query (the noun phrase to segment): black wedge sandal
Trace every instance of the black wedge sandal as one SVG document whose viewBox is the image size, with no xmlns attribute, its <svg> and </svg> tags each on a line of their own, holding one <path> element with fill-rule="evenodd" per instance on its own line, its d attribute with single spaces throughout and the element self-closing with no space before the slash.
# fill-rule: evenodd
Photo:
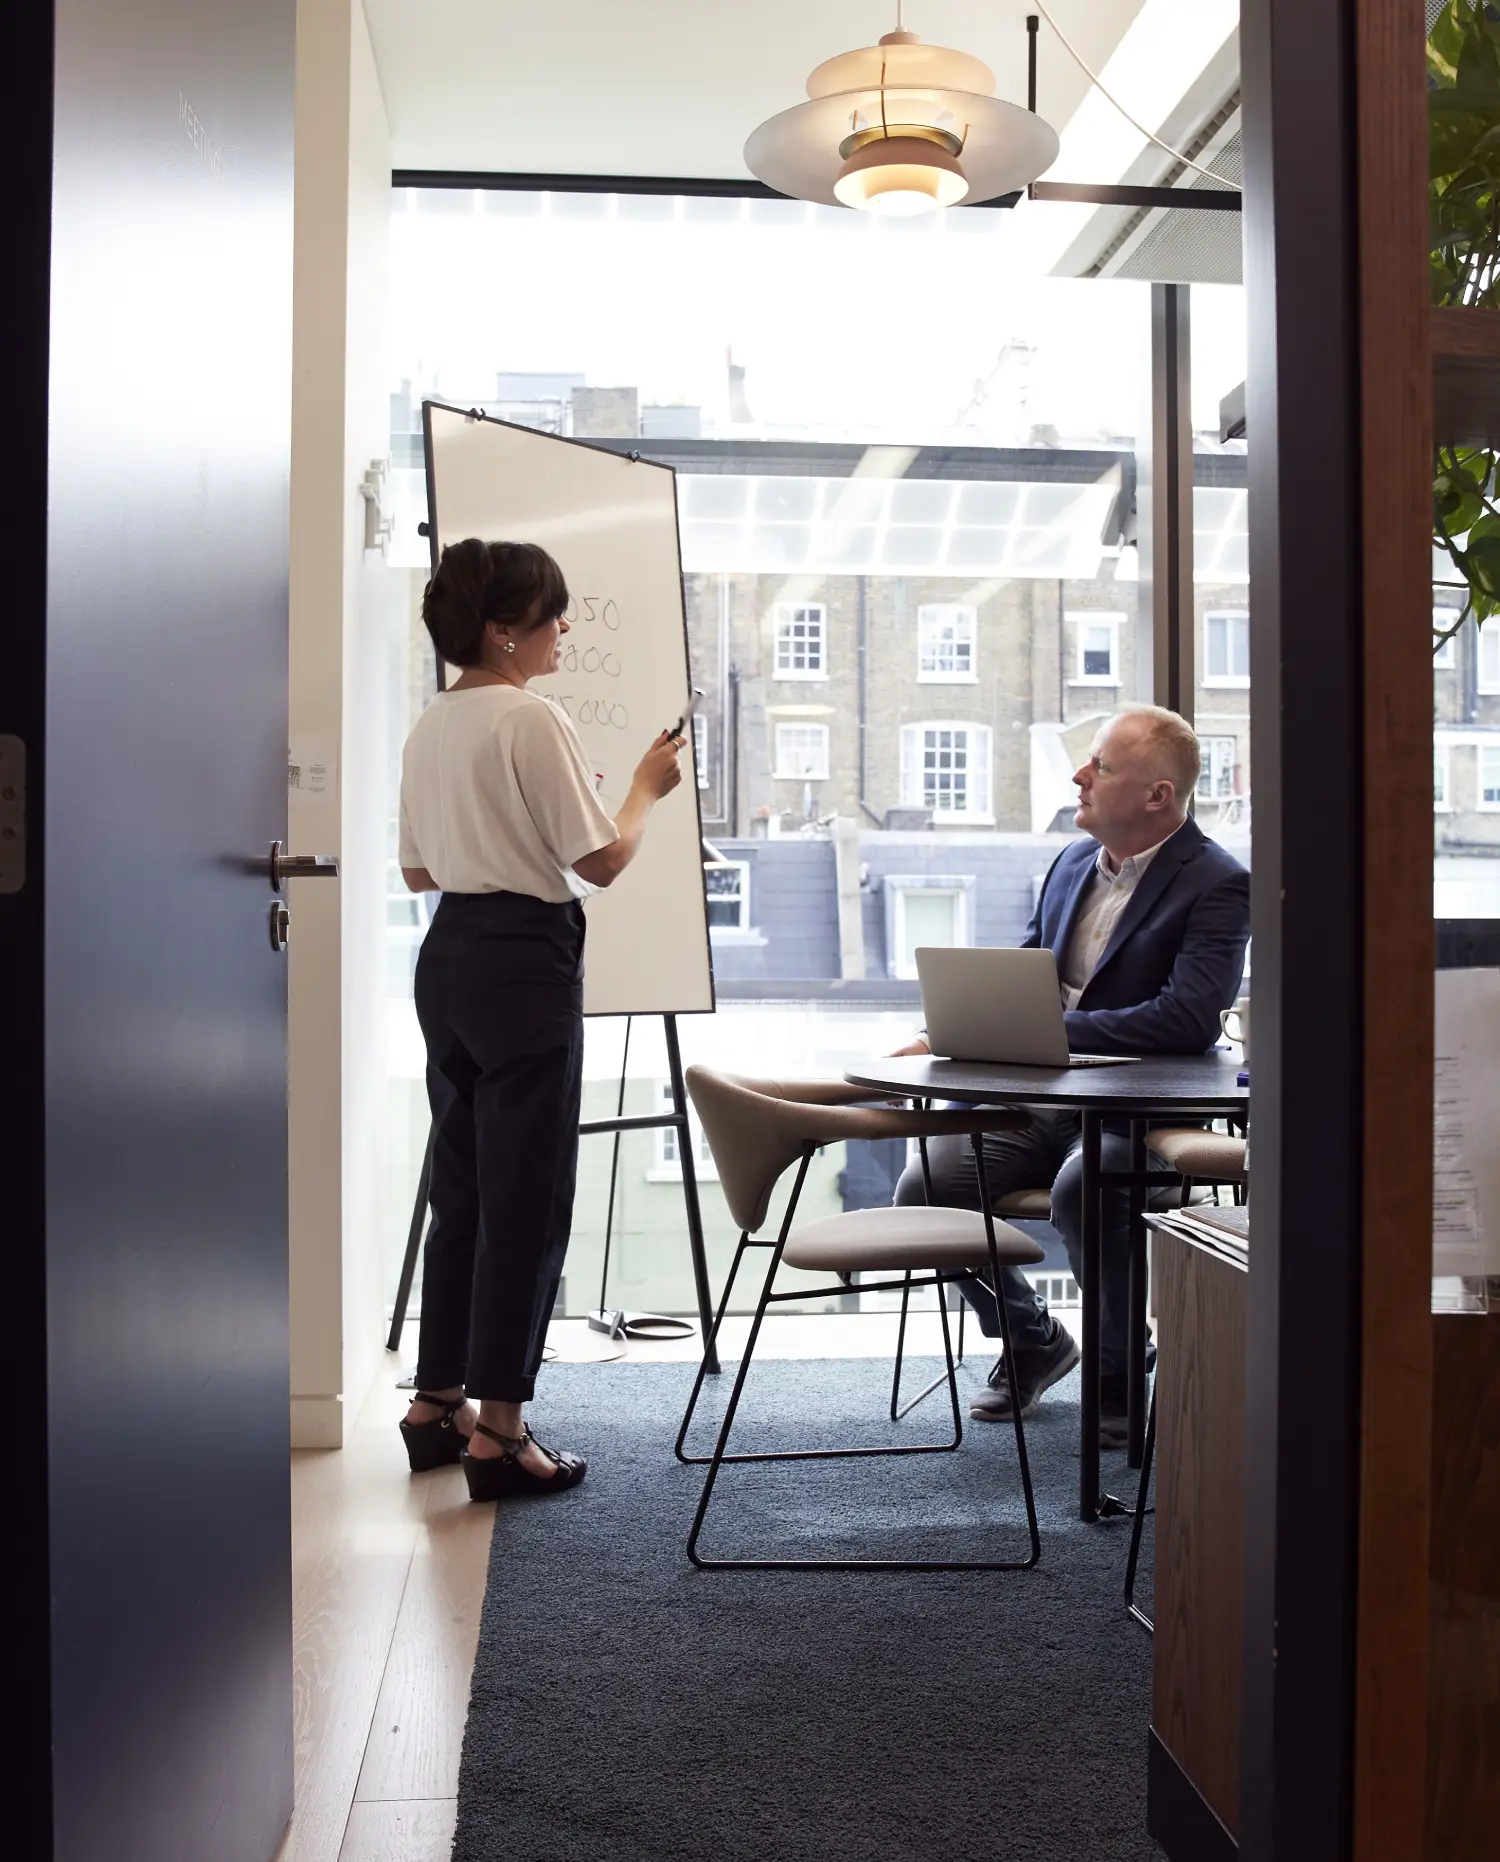
<svg viewBox="0 0 1500 1862">
<path fill-rule="evenodd" d="M 426 1403 L 440 1409 L 441 1415 L 426 1423 L 414 1424 L 402 1419 L 399 1427 L 408 1452 L 410 1468 L 413 1473 L 429 1471 L 438 1467 L 459 1464 L 466 1440 L 454 1419 L 467 1400 L 464 1396 L 453 1400 L 414 1391 L 412 1401 Z"/>
<path fill-rule="evenodd" d="M 538 1443 L 525 1423 L 519 1438 L 505 1437 L 479 1422 L 477 1432 L 502 1445 L 508 1452 L 496 1458 L 476 1458 L 465 1449 L 461 1458 L 471 1500 L 485 1501 L 562 1491 L 581 1483 L 588 1468 L 584 1457 L 547 1448 Z M 538 1476 L 521 1466 L 518 1457 L 529 1440 L 555 1465 L 556 1472 L 550 1476 Z"/>
</svg>

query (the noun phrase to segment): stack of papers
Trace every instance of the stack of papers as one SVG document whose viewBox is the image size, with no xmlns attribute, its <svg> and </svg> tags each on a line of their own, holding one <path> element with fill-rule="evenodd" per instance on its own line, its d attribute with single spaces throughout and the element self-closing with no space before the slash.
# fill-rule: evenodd
<svg viewBox="0 0 1500 1862">
<path fill-rule="evenodd" d="M 1249 1206 L 1223 1206 L 1201 1205 L 1157 1214 L 1150 1218 L 1153 1226 L 1166 1232 L 1176 1234 L 1244 1269 L 1248 1267 Z"/>
</svg>

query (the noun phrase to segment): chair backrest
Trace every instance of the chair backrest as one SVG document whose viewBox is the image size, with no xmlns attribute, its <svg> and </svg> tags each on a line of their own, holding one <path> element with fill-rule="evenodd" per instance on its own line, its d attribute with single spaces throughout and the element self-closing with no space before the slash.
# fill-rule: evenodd
<svg viewBox="0 0 1500 1862">
<path fill-rule="evenodd" d="M 771 1083 L 755 1081 L 694 1065 L 686 1069 L 686 1084 L 712 1153 L 730 1212 L 737 1225 L 748 1234 L 756 1234 L 765 1222 L 776 1181 L 809 1141 L 784 1102 L 761 1089 Z"/>
</svg>

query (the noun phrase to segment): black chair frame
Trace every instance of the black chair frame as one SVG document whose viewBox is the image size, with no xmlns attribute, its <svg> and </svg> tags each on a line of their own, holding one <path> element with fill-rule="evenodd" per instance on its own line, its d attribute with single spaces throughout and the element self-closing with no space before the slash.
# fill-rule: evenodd
<svg viewBox="0 0 1500 1862">
<path fill-rule="evenodd" d="M 812 1142 L 804 1146 L 791 1195 L 775 1243 L 759 1242 L 743 1231 L 675 1445 L 677 1458 L 688 1465 L 706 1465 L 707 1471 L 687 1543 L 689 1561 L 701 1570 L 1004 1571 L 1031 1569 L 1040 1560 L 1041 1544 L 1018 1394 L 1009 1370 L 1014 1428 L 1029 1531 L 1030 1554 L 1022 1560 L 714 1559 L 700 1553 L 699 1543 L 721 1468 L 728 1463 L 834 1460 L 951 1452 L 962 1443 L 962 1424 L 946 1305 L 941 1290 L 964 1271 L 935 1269 L 931 1274 L 904 1273 L 902 1279 L 862 1286 L 861 1290 L 880 1291 L 930 1285 L 937 1286 L 953 1424 L 952 1440 L 878 1447 L 814 1448 L 789 1451 L 729 1453 L 729 1439 L 765 1314 L 771 1305 L 847 1292 L 846 1284 L 776 1293 L 774 1282 L 787 1245 L 810 1162 L 819 1147 Z M 770 1247 L 771 1260 L 712 1453 L 706 1457 L 686 1453 L 686 1439 L 740 1263 L 751 1246 Z M 991 1269 L 998 1279 L 999 1256 L 979 1134 L 973 1134 Z M 1007 1365 L 1011 1364 L 1008 1320 L 1001 1310 Z"/>
</svg>

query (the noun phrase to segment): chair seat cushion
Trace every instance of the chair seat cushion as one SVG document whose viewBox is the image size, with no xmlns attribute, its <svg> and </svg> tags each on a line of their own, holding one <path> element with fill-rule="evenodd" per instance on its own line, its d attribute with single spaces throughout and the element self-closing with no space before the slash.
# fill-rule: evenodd
<svg viewBox="0 0 1500 1862">
<path fill-rule="evenodd" d="M 939 1268 L 966 1269 L 985 1267 L 989 1260 L 984 1219 L 979 1212 L 921 1206 L 870 1208 L 813 1221 L 795 1230 L 788 1241 L 783 1258 L 788 1265 L 816 1271 L 921 1271 Z M 1027 1267 L 1044 1261 L 1044 1249 L 1010 1224 L 995 1220 L 997 1252 L 1001 1263 Z"/>
<path fill-rule="evenodd" d="M 1219 1134 L 1199 1129 L 1169 1129 L 1148 1133 L 1145 1146 L 1182 1175 L 1196 1179 L 1215 1179 L 1235 1182 L 1243 1178 L 1246 1142 L 1243 1138 Z"/>
<path fill-rule="evenodd" d="M 998 1199 L 995 1206 L 999 1214 L 1008 1217 L 1038 1220 L 1051 1220 L 1051 1188 L 1033 1188 L 1012 1192 Z"/>
</svg>

